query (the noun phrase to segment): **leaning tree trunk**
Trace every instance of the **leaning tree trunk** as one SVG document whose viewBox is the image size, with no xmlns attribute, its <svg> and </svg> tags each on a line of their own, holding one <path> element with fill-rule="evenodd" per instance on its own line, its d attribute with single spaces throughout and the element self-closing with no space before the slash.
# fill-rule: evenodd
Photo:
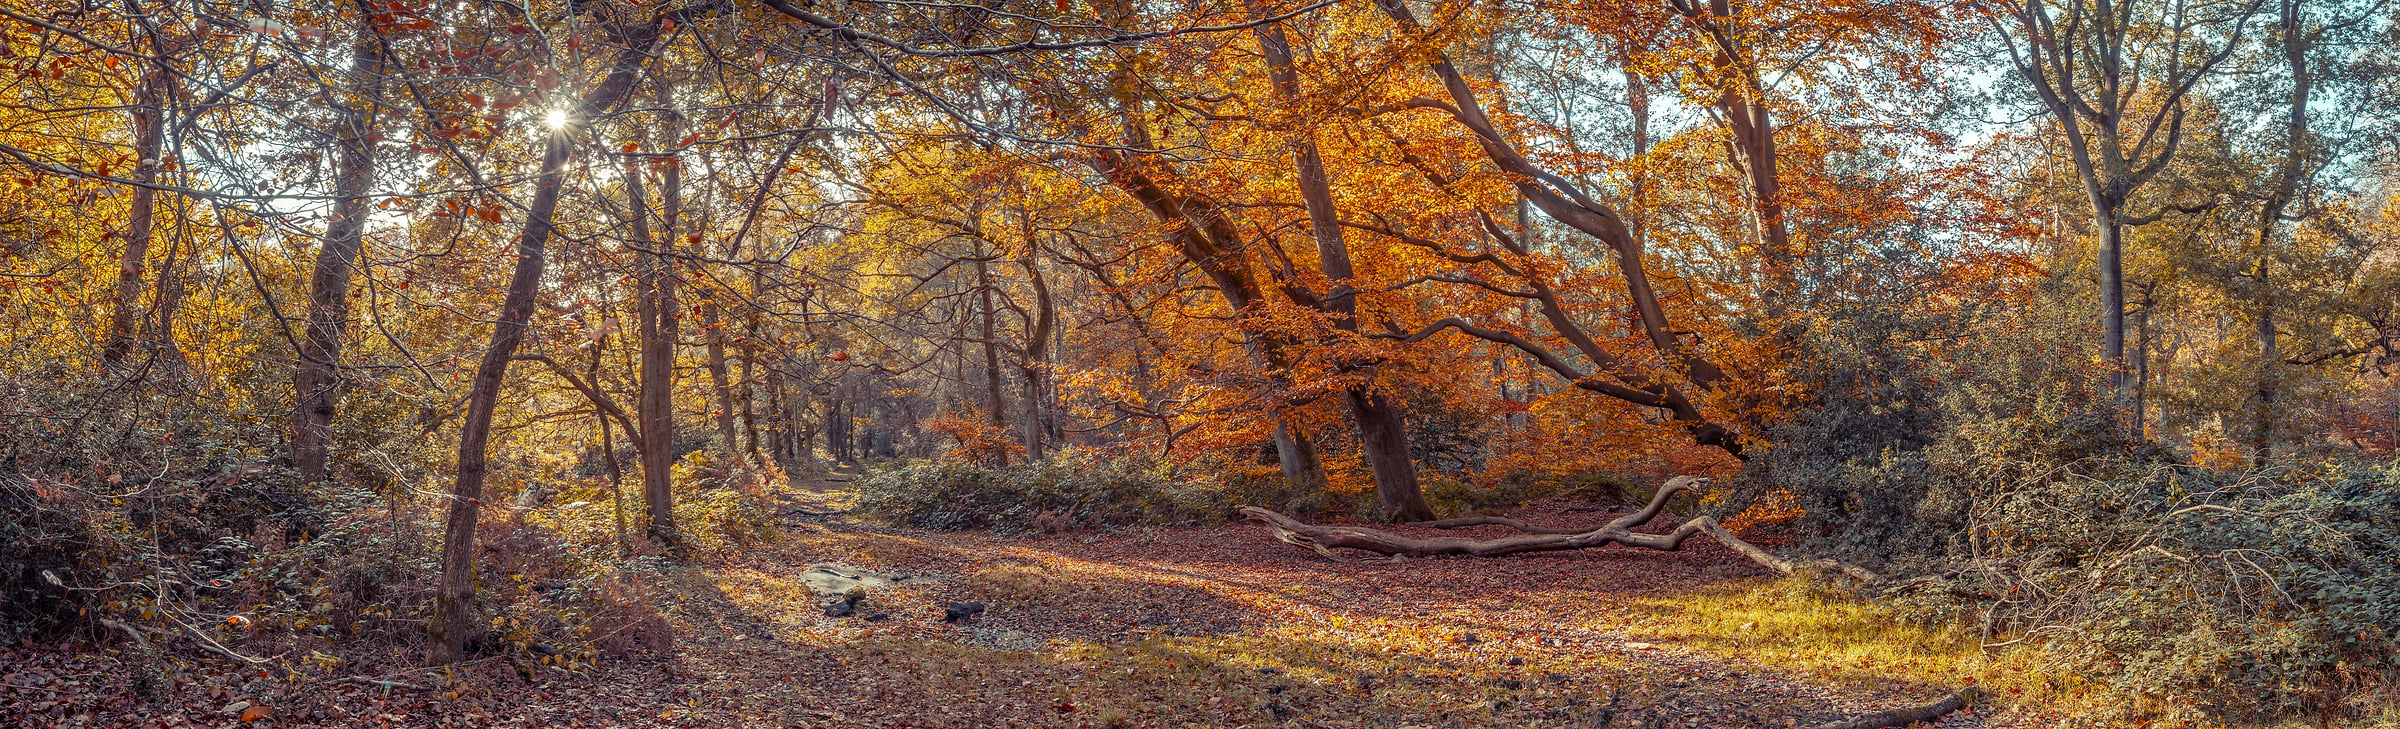
<svg viewBox="0 0 2400 729">
<path fill-rule="evenodd" d="M 343 334 L 349 318 L 348 293 L 355 266 L 362 249 L 364 228 L 369 216 L 368 195 L 374 181 L 374 142 L 375 107 L 383 85 L 383 46 L 371 23 L 361 22 L 353 45 L 354 71 L 357 75 L 351 100 L 343 109 L 337 141 L 336 200 L 315 260 L 311 278 L 307 332 L 300 343 L 291 438 L 292 460 L 303 479 L 313 481 L 326 477 L 331 424 L 336 414 L 342 385 L 339 369 Z"/>
<path fill-rule="evenodd" d="M 450 663 L 462 658 L 474 623 L 470 610 L 474 592 L 472 560 L 492 419 L 506 371 L 536 309 L 535 295 L 545 264 L 545 246 L 554 229 L 553 219 L 568 162 L 576 148 L 571 130 L 558 130 L 546 139 L 540 173 L 516 245 L 518 258 L 493 333 L 472 381 L 461 431 L 457 470 L 448 505 L 435 605 L 427 623 L 434 663 Z M 610 73 L 580 101 L 569 118 L 581 122 L 611 110 L 626 97 L 659 34 L 662 15 L 647 26 L 624 29 L 619 38 L 626 44 L 615 56 Z"/>
<path fill-rule="evenodd" d="M 484 478 L 491 422 L 507 366 L 522 340 L 535 308 L 535 293 L 545 265 L 545 249 L 567 161 L 575 148 L 569 133 L 556 132 L 546 142 L 541 175 L 528 211 L 528 221 L 516 244 L 518 258 L 490 344 L 486 348 L 469 391 L 468 406 L 460 438 L 458 463 L 447 515 L 441 561 L 442 569 L 433 616 L 428 623 L 435 663 L 449 663 L 461 659 L 474 622 L 467 612 L 473 598 L 472 557 Z"/>
</svg>

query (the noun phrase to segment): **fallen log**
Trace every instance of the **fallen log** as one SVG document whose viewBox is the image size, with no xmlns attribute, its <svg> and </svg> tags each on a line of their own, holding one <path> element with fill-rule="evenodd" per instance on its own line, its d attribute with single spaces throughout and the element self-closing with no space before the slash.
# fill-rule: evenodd
<svg viewBox="0 0 2400 729">
<path fill-rule="evenodd" d="M 1541 534 L 1567 534 L 1580 533 L 1583 529 L 1543 527 L 1535 526 L 1519 520 L 1504 517 L 1476 516 L 1428 521 L 1410 522 L 1409 526 L 1414 526 L 1441 529 L 1450 529 L 1486 525 L 1506 526 L 1521 532 Z"/>
<path fill-rule="evenodd" d="M 1959 710 L 1979 700 L 1982 692 L 1978 688 L 1970 686 L 1934 703 L 1918 707 L 1867 714 L 1839 721 L 1818 725 L 1812 729 L 1884 729 L 1891 727 L 1907 726 L 1916 722 L 1933 720 Z"/>
<path fill-rule="evenodd" d="M 1782 574 L 1792 574 L 1806 566 L 1838 572 L 1866 583 L 1881 582 L 1883 578 L 1870 570 L 1829 560 L 1812 560 L 1797 563 L 1777 557 L 1733 535 L 1710 516 L 1697 517 L 1662 535 L 1631 531 L 1655 518 L 1674 494 L 1703 486 L 1708 479 L 1681 475 L 1665 482 L 1643 508 L 1598 527 L 1579 530 L 1535 527 L 1518 520 L 1496 517 L 1468 517 L 1419 524 L 1439 528 L 1481 525 L 1506 526 L 1526 534 L 1483 540 L 1449 537 L 1415 538 L 1380 530 L 1358 527 L 1311 525 L 1260 507 L 1241 507 L 1241 514 L 1268 527 L 1274 539 L 1312 550 L 1334 561 L 1344 561 L 1333 549 L 1355 549 L 1399 558 L 1438 555 L 1493 557 L 1520 553 L 1590 549 L 1613 544 L 1662 551 L 1676 551 L 1691 535 L 1704 534 L 1749 559 Z"/>
</svg>

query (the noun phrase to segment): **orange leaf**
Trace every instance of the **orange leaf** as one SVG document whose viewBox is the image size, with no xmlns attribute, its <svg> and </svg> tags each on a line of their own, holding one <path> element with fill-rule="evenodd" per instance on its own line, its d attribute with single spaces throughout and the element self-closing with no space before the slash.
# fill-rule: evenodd
<svg viewBox="0 0 2400 729">
<path fill-rule="evenodd" d="M 244 710 L 239 717 L 240 721 L 247 722 L 256 722 L 267 718 L 271 715 L 271 711 L 266 707 L 262 705 L 250 707 Z"/>
</svg>

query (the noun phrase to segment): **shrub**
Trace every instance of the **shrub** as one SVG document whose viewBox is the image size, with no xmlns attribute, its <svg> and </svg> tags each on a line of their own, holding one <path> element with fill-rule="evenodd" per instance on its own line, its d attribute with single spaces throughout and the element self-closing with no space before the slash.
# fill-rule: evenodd
<svg viewBox="0 0 2400 729">
<path fill-rule="evenodd" d="M 2400 465 L 2285 464 L 2232 475 L 2189 466 L 2099 460 L 2052 471 L 1978 503 L 1972 518 L 1976 554 L 1962 563 L 1952 592 L 1988 596 L 1992 625 L 2054 649 L 2093 676 L 2128 693 L 2158 699 L 2156 709 L 2244 719 L 2299 714 L 2333 717 L 2347 705 L 2380 690 L 2388 696 L 2400 675 L 2400 524 Z"/>
<path fill-rule="evenodd" d="M 1273 510 L 1304 520 L 1313 520 L 1331 515 L 1353 515 L 1366 513 L 1377 506 L 1372 490 L 1344 495 L 1319 486 L 1294 482 L 1283 477 L 1279 467 L 1261 464 L 1251 468 L 1231 471 L 1218 477 L 1216 486 L 1224 499 L 1234 506 L 1256 506 Z"/>
<path fill-rule="evenodd" d="M 1434 474 L 1424 474 L 1419 481 L 1429 504 L 1439 517 L 1456 517 L 1476 515 L 1498 514 L 1524 503 L 1535 491 L 1528 482 L 1500 481 L 1487 486 Z"/>
<path fill-rule="evenodd" d="M 772 538 L 774 531 L 774 518 L 760 501 L 738 490 L 729 488 L 710 488 L 675 498 L 674 510 L 676 522 L 685 546 L 699 554 L 718 554 Z"/>
<path fill-rule="evenodd" d="M 1233 506 L 1220 491 L 1176 482 L 1166 466 L 1139 460 L 1096 461 L 1070 457 L 1040 463 L 1001 467 L 949 460 L 916 460 L 871 475 L 857 482 L 857 509 L 914 527 L 942 531 L 982 528 L 1016 532 L 1143 523 L 1182 524 L 1225 518 Z"/>
<path fill-rule="evenodd" d="M 181 633 L 194 624 L 236 651 L 309 657 L 293 666 L 329 671 L 361 663 L 415 663 L 433 590 L 442 511 L 407 481 L 440 478 L 428 463 L 447 459 L 445 444 L 386 443 L 374 468 L 337 462 L 333 480 L 308 485 L 274 456 L 282 452 L 274 400 L 214 399 L 79 380 L 70 375 L 21 375 L 0 383 L 0 578 L 0 639 L 89 627 L 102 634 L 144 629 Z M 477 544 L 478 614 L 497 620 L 500 643 L 544 643 L 571 653 L 595 642 L 603 652 L 661 646 L 665 630 L 625 564 L 617 559 L 602 526 L 597 544 L 580 544 L 514 510 L 487 505 Z M 711 539 L 731 539 L 746 521 L 717 516 L 741 512 L 704 500 L 688 518 Z M 151 680 L 155 655 L 128 662 L 137 686 Z M 607 507 L 577 509 L 605 516 Z"/>
</svg>

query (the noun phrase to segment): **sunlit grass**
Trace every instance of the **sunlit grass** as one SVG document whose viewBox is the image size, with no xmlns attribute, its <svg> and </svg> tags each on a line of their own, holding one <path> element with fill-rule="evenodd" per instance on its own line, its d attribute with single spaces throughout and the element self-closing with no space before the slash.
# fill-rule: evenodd
<svg viewBox="0 0 2400 729">
<path fill-rule="evenodd" d="M 1954 690 L 1970 684 L 1980 686 L 1989 694 L 1988 706 L 2030 713 L 2082 716 L 2118 715 L 2126 699 L 2060 668 L 2039 648 L 2017 647 L 1986 650 L 1979 630 L 1966 625 L 1930 625 L 1907 620 L 1891 607 L 1800 579 L 1733 583 L 1673 595 L 1636 599 L 1629 606 L 1630 629 L 1683 647 L 1832 684 L 1865 689 L 1889 689 L 1904 685 Z"/>
</svg>

